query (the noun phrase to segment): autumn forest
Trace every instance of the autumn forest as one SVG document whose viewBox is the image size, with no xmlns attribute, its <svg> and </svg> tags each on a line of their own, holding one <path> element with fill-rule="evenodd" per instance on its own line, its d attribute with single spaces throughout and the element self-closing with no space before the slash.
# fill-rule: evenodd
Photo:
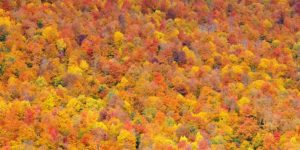
<svg viewBox="0 0 300 150">
<path fill-rule="evenodd" d="M 296 0 L 0 0 L 0 150 L 65 150 L 215 150 L 300 150 L 300 1 Z"/>
</svg>

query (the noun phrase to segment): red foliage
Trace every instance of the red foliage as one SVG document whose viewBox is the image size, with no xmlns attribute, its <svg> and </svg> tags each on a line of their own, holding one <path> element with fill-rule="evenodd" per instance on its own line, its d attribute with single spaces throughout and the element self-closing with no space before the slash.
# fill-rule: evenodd
<svg viewBox="0 0 300 150">
<path fill-rule="evenodd" d="M 273 133 L 275 140 L 278 141 L 280 140 L 281 133 L 277 131 Z"/>
<path fill-rule="evenodd" d="M 35 118 L 35 110 L 31 109 L 27 109 L 25 112 L 25 115 L 24 122 L 28 124 L 34 123 L 33 122 Z"/>
<path fill-rule="evenodd" d="M 54 127 L 50 126 L 48 129 L 48 133 L 49 133 L 53 141 L 54 141 L 58 140 L 58 130 Z"/>
</svg>

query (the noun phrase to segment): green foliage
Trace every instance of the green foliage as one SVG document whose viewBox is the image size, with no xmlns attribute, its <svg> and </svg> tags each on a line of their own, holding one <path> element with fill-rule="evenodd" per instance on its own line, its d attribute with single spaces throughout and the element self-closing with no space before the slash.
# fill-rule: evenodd
<svg viewBox="0 0 300 150">
<path fill-rule="evenodd" d="M 151 122 L 155 116 L 157 112 L 157 109 L 153 107 L 147 107 L 149 108 L 145 108 L 142 113 L 146 118 L 147 120 Z"/>
</svg>

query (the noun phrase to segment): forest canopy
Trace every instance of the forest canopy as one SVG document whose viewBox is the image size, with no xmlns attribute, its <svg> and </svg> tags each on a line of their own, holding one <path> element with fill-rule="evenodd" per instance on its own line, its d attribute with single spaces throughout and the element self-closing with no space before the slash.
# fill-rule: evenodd
<svg viewBox="0 0 300 150">
<path fill-rule="evenodd" d="M 5 150 L 40 149 L 108 149 L 114 150 L 123 149 L 201 150 L 238 149 L 242 150 L 287 149 L 297 150 L 300 146 L 300 3 L 296 0 L 0 0 L 0 148 Z"/>
</svg>

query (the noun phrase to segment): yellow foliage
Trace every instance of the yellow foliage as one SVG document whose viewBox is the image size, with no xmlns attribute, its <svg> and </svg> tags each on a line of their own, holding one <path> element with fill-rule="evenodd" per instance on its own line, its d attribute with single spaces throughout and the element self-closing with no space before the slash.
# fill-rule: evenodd
<svg viewBox="0 0 300 150">
<path fill-rule="evenodd" d="M 248 150 L 253 150 L 253 148 L 252 148 L 250 143 L 248 142 L 250 141 L 246 141 L 246 140 L 242 142 L 240 146 L 241 149 Z"/>
<path fill-rule="evenodd" d="M 244 84 L 240 82 L 238 82 L 234 84 L 229 84 L 233 86 L 232 87 L 236 93 L 241 93 L 245 88 Z M 231 86 L 230 85 L 230 87 L 231 87 Z"/>
<path fill-rule="evenodd" d="M 108 131 L 108 129 L 106 125 L 102 122 L 96 122 L 94 128 L 100 128 L 104 130 L 104 131 Z"/>
<path fill-rule="evenodd" d="M 280 79 L 275 79 L 275 82 L 277 86 L 277 89 L 281 92 L 286 92 L 287 91 L 285 87 L 284 86 L 284 80 L 279 78 Z"/>
<path fill-rule="evenodd" d="M 262 58 L 260 61 L 259 66 L 258 64 L 258 69 L 263 70 L 261 71 L 266 71 L 271 72 L 275 74 L 276 72 L 277 76 L 284 75 L 287 68 L 288 67 L 284 64 L 280 64 L 276 59 L 270 59 Z M 264 76 L 266 76 L 265 74 Z"/>
<path fill-rule="evenodd" d="M 8 17 L 0 17 L 0 26 L 12 27 L 11 26 L 12 24 L 10 18 Z"/>
<path fill-rule="evenodd" d="M 196 57 L 193 51 L 192 51 L 186 46 L 185 45 L 182 49 L 185 53 L 188 59 L 192 59 L 194 62 L 196 59 Z"/>
<path fill-rule="evenodd" d="M 179 67 L 177 68 L 178 72 L 183 73 L 185 72 L 185 69 L 183 67 Z"/>
<path fill-rule="evenodd" d="M 123 33 L 122 33 L 118 31 L 114 33 L 114 38 L 113 36 L 115 44 L 119 46 L 121 45 L 123 40 L 124 40 L 124 36 Z"/>
<path fill-rule="evenodd" d="M 0 8 L 0 16 L 3 16 L 5 14 L 5 10 L 4 10 Z"/>
<path fill-rule="evenodd" d="M 20 129 L 18 133 L 19 138 L 23 140 L 31 140 L 35 138 L 36 136 L 34 129 L 28 126 L 24 125 L 25 126 L 20 127 Z"/>
<path fill-rule="evenodd" d="M 160 41 L 161 43 L 165 43 L 166 42 L 165 38 L 165 34 L 161 32 L 157 31 L 154 32 L 154 37 Z"/>
<path fill-rule="evenodd" d="M 277 0 L 277 3 L 283 5 L 287 5 L 288 4 L 288 0 Z"/>
<path fill-rule="evenodd" d="M 205 121 L 203 122 L 208 122 L 208 118 L 209 116 L 207 112 L 200 112 L 197 114 L 192 114 L 192 116 L 197 117 L 199 117 Z"/>
<path fill-rule="evenodd" d="M 79 67 L 76 65 L 72 65 L 68 67 L 68 73 L 76 75 L 82 75 L 83 74 L 83 70 Z"/>
<path fill-rule="evenodd" d="M 173 29 L 169 34 L 168 32 L 169 37 L 177 37 L 179 34 L 179 30 L 177 29 Z"/>
<path fill-rule="evenodd" d="M 176 98 L 180 100 L 180 101 L 184 101 L 185 99 L 185 97 L 183 95 L 179 94 L 177 94 Z"/>
<path fill-rule="evenodd" d="M 250 100 L 246 97 L 241 97 L 243 98 L 239 99 L 238 103 L 237 103 L 239 107 L 243 106 L 243 105 L 251 103 L 250 102 Z"/>
<path fill-rule="evenodd" d="M 215 63 L 215 59 L 213 57 L 209 57 L 211 58 L 208 58 L 206 62 L 207 62 L 207 65 L 211 66 Z"/>
<path fill-rule="evenodd" d="M 281 42 L 280 41 L 276 39 L 277 40 L 273 40 L 272 43 L 273 48 L 274 47 L 278 47 L 279 46 Z"/>
<path fill-rule="evenodd" d="M 211 67 L 207 65 L 203 65 L 202 68 L 207 72 L 209 72 L 213 69 Z"/>
<path fill-rule="evenodd" d="M 77 98 L 73 98 L 71 99 L 70 99 L 66 106 L 67 108 L 68 109 L 72 111 L 72 110 L 79 111 L 80 110 L 82 106 L 81 102 L 76 99 Z"/>
<path fill-rule="evenodd" d="M 294 50 L 300 51 L 300 41 L 296 43 L 295 43 L 293 47 Z"/>
<path fill-rule="evenodd" d="M 271 61 L 268 59 L 264 58 L 263 57 L 260 61 L 258 68 L 266 69 L 267 68 L 271 65 Z"/>
<path fill-rule="evenodd" d="M 55 106 L 54 101 L 54 97 L 52 96 L 48 97 L 43 103 L 43 108 L 47 110 L 49 110 L 53 108 Z"/>
<path fill-rule="evenodd" d="M 239 59 L 238 58 L 236 55 L 230 54 L 229 56 L 229 60 L 233 63 L 237 63 Z"/>
<path fill-rule="evenodd" d="M 152 17 L 154 20 L 157 26 L 158 25 L 161 23 L 163 16 L 164 12 L 163 14 L 160 10 L 155 10 L 155 11 L 152 15 Z"/>
<path fill-rule="evenodd" d="M 120 82 L 117 86 L 123 88 L 130 82 L 125 78 L 127 77 L 122 77 L 121 81 Z"/>
<path fill-rule="evenodd" d="M 24 115 L 25 110 L 31 106 L 30 102 L 28 101 L 23 101 L 16 100 L 16 101 L 11 102 L 13 103 L 9 103 L 9 108 L 14 108 L 14 109 L 18 115 L 22 116 L 23 115 Z"/>
<path fill-rule="evenodd" d="M 122 125 L 119 119 L 115 118 L 113 118 L 109 121 L 111 122 L 108 126 L 110 136 L 117 137 L 119 134 L 122 127 Z"/>
<path fill-rule="evenodd" d="M 124 101 L 124 108 L 125 108 L 127 112 L 132 112 L 134 108 L 132 107 L 128 101 Z"/>
<path fill-rule="evenodd" d="M 85 107 L 91 109 L 96 109 L 96 110 L 100 108 L 101 107 L 104 107 L 99 105 L 101 104 L 98 102 L 101 101 L 93 98 L 88 97 L 87 99 L 86 97 L 86 102 Z"/>
<path fill-rule="evenodd" d="M 143 64 L 143 66 L 149 66 L 150 64 L 150 62 L 149 61 L 145 61 Z"/>
<path fill-rule="evenodd" d="M 212 144 L 225 144 L 225 141 L 222 135 L 216 135 L 216 136 L 211 138 Z"/>
<path fill-rule="evenodd" d="M 243 72 L 242 66 L 238 65 L 233 65 L 232 68 L 232 72 L 236 74 L 242 74 Z"/>
<path fill-rule="evenodd" d="M 294 135 L 290 140 L 291 143 L 293 144 L 297 144 L 298 142 L 297 143 L 297 139 Z"/>
<path fill-rule="evenodd" d="M 224 124 L 222 124 L 221 127 L 223 131 L 227 134 L 227 136 L 223 138 L 227 138 L 225 139 L 228 140 L 230 139 L 226 139 L 233 135 L 234 132 L 233 131 L 232 127 L 228 125 Z"/>
<path fill-rule="evenodd" d="M 117 2 L 119 10 L 121 7 L 122 9 L 123 3 L 124 5 L 124 0 L 118 0 Z"/>
<path fill-rule="evenodd" d="M 257 80 L 253 82 L 249 85 L 248 89 L 249 88 L 250 89 L 255 88 L 256 89 L 260 89 L 265 82 L 266 81 L 261 80 Z"/>
<path fill-rule="evenodd" d="M 193 30 L 191 29 L 195 28 L 195 24 L 194 24 L 191 22 L 188 23 L 185 19 L 179 18 L 175 18 L 174 21 L 176 25 L 177 28 L 181 28 L 186 34 L 190 35 L 194 32 L 192 32 Z"/>
<path fill-rule="evenodd" d="M 271 78 L 269 74 L 262 72 L 264 73 L 260 73 L 260 75 L 264 81 L 265 79 L 266 81 L 271 80 Z"/>
<path fill-rule="evenodd" d="M 174 143 L 171 139 L 165 138 L 167 137 L 160 135 L 158 135 L 154 137 L 154 143 L 160 145 L 160 144 L 165 145 L 174 145 Z"/>
<path fill-rule="evenodd" d="M 10 148 L 11 150 L 15 150 L 26 149 L 25 145 L 22 143 L 18 141 L 11 141 L 10 144 Z"/>
<path fill-rule="evenodd" d="M 298 31 L 297 33 L 296 31 L 296 35 L 295 33 L 297 40 L 300 40 L 300 31 Z"/>
<path fill-rule="evenodd" d="M 59 35 L 57 30 L 56 28 L 52 26 L 47 26 L 49 27 L 44 28 L 42 32 L 42 34 L 43 38 L 49 41 L 51 41 L 55 40 L 58 36 Z"/>
<path fill-rule="evenodd" d="M 251 50 L 246 50 L 245 53 L 248 58 L 252 58 L 254 56 L 253 52 L 249 51 Z"/>
<path fill-rule="evenodd" d="M 37 86 L 42 87 L 43 87 L 47 85 L 47 81 L 46 80 L 43 76 L 39 76 L 36 81 Z"/>
<path fill-rule="evenodd" d="M 187 140 L 186 136 L 181 136 L 179 141 L 181 141 L 188 142 L 188 138 Z"/>
<path fill-rule="evenodd" d="M 200 132 L 198 132 L 196 133 L 196 137 L 195 141 L 199 142 L 200 141 L 204 138 L 203 137 Z"/>
<path fill-rule="evenodd" d="M 157 104 L 160 100 L 160 98 L 156 96 L 149 96 L 147 102 L 148 103 L 150 103 L 147 105 L 154 107 L 156 104 L 157 106 Z"/>
<path fill-rule="evenodd" d="M 62 51 L 66 49 L 67 45 L 64 41 L 63 39 L 58 39 L 56 42 L 56 47 L 57 45 L 58 50 Z"/>
<path fill-rule="evenodd" d="M 57 121 L 59 122 L 59 127 L 60 127 L 62 132 L 65 132 L 69 130 L 70 129 L 68 129 L 71 123 L 72 123 L 70 117 L 69 113 L 64 109 L 64 110 L 59 111 L 58 113 L 58 117 Z"/>
<path fill-rule="evenodd" d="M 8 110 L 8 106 L 4 100 L 0 99 L 0 117 L 4 117 L 1 115 L 6 112 Z"/>
<path fill-rule="evenodd" d="M 183 19 L 179 18 L 175 18 L 175 20 L 174 20 L 176 25 L 180 27 L 184 26 L 185 22 Z"/>
<path fill-rule="evenodd" d="M 266 18 L 263 22 L 263 24 L 264 28 L 265 28 L 269 29 L 273 27 L 273 25 L 271 21 L 267 19 Z"/>
<path fill-rule="evenodd" d="M 15 85 L 17 80 L 14 76 L 10 76 L 12 77 L 9 77 L 8 81 L 8 85 Z"/>
<path fill-rule="evenodd" d="M 257 133 L 253 140 L 253 146 L 256 147 L 262 144 L 264 136 L 264 135 L 260 133 Z"/>
<path fill-rule="evenodd" d="M 117 138 L 118 143 L 122 145 L 123 147 L 123 145 L 127 145 L 128 147 L 135 148 L 135 141 L 136 143 L 135 135 L 128 131 L 123 129 L 121 129 L 119 136 Z"/>
<path fill-rule="evenodd" d="M 226 124 L 229 118 L 229 114 L 227 112 L 223 111 L 221 111 L 219 115 L 219 118 L 221 123 L 225 123 Z"/>
<path fill-rule="evenodd" d="M 88 70 L 89 69 L 89 65 L 85 60 L 81 60 L 80 63 L 80 68 L 83 70 Z"/>
<path fill-rule="evenodd" d="M 221 70 L 221 72 L 222 76 L 223 76 L 229 73 L 229 65 L 225 65 Z"/>
<path fill-rule="evenodd" d="M 210 50 L 214 52 L 215 50 L 216 52 L 216 45 L 211 41 L 209 41 Z"/>
<path fill-rule="evenodd" d="M 193 74 L 197 73 L 200 69 L 198 66 L 193 66 L 191 69 L 191 73 Z"/>
</svg>

